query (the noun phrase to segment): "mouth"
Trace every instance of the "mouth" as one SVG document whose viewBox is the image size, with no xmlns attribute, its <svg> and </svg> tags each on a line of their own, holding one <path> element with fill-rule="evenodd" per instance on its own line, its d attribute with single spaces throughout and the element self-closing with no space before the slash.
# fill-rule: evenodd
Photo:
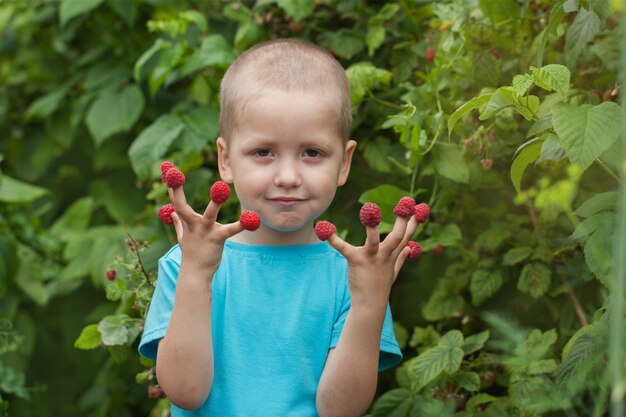
<svg viewBox="0 0 626 417">
<path fill-rule="evenodd" d="M 276 204 L 287 205 L 292 205 L 305 201 L 305 199 L 290 197 L 278 197 L 274 198 L 270 198 L 269 200 L 274 203 Z"/>
</svg>

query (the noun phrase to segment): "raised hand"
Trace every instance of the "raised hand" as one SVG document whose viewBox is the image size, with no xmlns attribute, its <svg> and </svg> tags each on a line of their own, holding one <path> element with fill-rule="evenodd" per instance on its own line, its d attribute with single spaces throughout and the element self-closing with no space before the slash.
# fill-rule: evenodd
<svg viewBox="0 0 626 417">
<path fill-rule="evenodd" d="M 410 256 L 417 257 L 422 250 L 416 242 L 409 244 L 409 240 L 416 230 L 418 223 L 422 223 L 415 216 L 415 201 L 409 197 L 403 197 L 394 210 L 397 217 L 392 230 L 381 243 L 378 227 L 382 217 L 378 206 L 368 202 L 362 207 L 359 218 L 366 228 L 367 237 L 364 245 L 359 247 L 353 246 L 341 239 L 335 234 L 336 228 L 329 222 L 319 222 L 316 226 L 316 232 L 321 240 L 326 240 L 348 260 L 348 276 L 350 293 L 353 305 L 357 304 L 373 307 L 382 307 L 387 305 L 389 294 L 397 276 L 406 259 Z"/>
</svg>

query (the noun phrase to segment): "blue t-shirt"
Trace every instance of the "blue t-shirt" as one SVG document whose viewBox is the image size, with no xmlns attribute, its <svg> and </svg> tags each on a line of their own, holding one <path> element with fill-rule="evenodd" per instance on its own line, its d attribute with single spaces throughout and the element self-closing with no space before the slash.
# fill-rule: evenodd
<svg viewBox="0 0 626 417">
<path fill-rule="evenodd" d="M 284 246 L 256 246 L 226 241 L 221 262 L 212 282 L 212 332 L 214 351 L 214 380 L 209 397 L 199 409 L 189 412 L 172 405 L 172 417 L 191 416 L 224 416 L 235 417 L 282 416 L 317 416 L 315 400 L 317 388 L 329 350 L 337 345 L 350 305 L 347 277 L 347 260 L 325 242 L 306 245 Z M 171 314 L 181 258 L 181 249 L 176 245 L 159 260 L 157 285 L 151 302 L 139 348 L 141 354 L 152 359 L 156 358 L 158 342 L 165 335 Z M 386 369 L 398 363 L 403 358 L 394 335 L 391 314 L 388 305 L 381 336 L 379 370 Z"/>
</svg>

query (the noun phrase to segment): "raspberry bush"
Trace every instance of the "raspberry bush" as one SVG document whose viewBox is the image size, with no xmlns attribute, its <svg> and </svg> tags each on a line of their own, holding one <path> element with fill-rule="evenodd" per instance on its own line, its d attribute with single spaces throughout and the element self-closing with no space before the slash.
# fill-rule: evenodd
<svg viewBox="0 0 626 417">
<path fill-rule="evenodd" d="M 626 240 L 624 162 L 623 68 L 626 59 L 621 0 L 512 0 L 381 2 L 321 0 L 242 1 L 35 0 L 0 2 L 0 256 L 0 416 L 167 416 L 168 403 L 155 379 L 153 363 L 139 358 L 136 347 L 156 277 L 156 261 L 175 241 L 174 229 L 160 220 L 156 212 L 169 201 L 160 162 L 168 160 L 184 173 L 187 202 L 199 210 L 209 204 L 211 184 L 218 182 L 215 140 L 218 126 L 219 82 L 225 69 L 243 49 L 268 38 L 287 36 L 311 40 L 332 52 L 345 67 L 351 85 L 354 120 L 352 136 L 360 142 L 349 179 L 322 220 L 332 221 L 341 237 L 357 245 L 366 237 L 359 213 L 365 202 L 381 208 L 365 217 L 384 234 L 392 228 L 396 203 L 406 195 L 417 202 L 419 261 L 406 263 L 390 295 L 396 333 L 406 359 L 399 367 L 381 374 L 377 397 L 367 416 L 585 416 L 624 415 L 624 288 Z M 220 220 L 235 222 L 240 215 L 236 197 L 222 190 Z"/>
</svg>

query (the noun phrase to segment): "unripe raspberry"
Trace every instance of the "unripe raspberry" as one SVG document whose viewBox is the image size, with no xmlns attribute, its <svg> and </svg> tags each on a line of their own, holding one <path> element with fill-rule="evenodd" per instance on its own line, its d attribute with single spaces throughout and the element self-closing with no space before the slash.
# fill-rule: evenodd
<svg viewBox="0 0 626 417">
<path fill-rule="evenodd" d="M 374 227 L 380 224 L 382 217 L 380 207 L 373 203 L 365 203 L 362 207 L 360 211 L 359 217 L 362 224 L 370 227 Z"/>
<path fill-rule="evenodd" d="M 222 204 L 229 198 L 231 191 L 229 186 L 226 182 L 222 181 L 216 181 L 212 186 L 210 192 L 210 197 L 212 201 L 218 204 Z"/>
<path fill-rule="evenodd" d="M 408 217 L 412 216 L 415 212 L 415 204 L 416 204 L 414 199 L 410 197 L 402 197 L 394 209 L 394 214 L 399 217 Z"/>
<path fill-rule="evenodd" d="M 165 181 L 168 187 L 172 188 L 176 188 L 185 184 L 186 179 L 184 174 L 176 168 L 171 168 L 166 172 L 165 177 Z"/>
<path fill-rule="evenodd" d="M 416 242 L 412 241 L 408 241 L 410 242 L 407 242 L 407 246 L 411 248 L 411 250 L 408 256 L 409 261 L 410 260 L 414 260 L 420 257 L 422 253 L 422 248 L 420 244 Z"/>
<path fill-rule="evenodd" d="M 173 222 L 171 215 L 171 214 L 175 212 L 175 210 L 173 204 L 165 204 L 159 209 L 158 214 L 159 218 L 166 224 L 172 224 Z"/>
<path fill-rule="evenodd" d="M 161 163 L 162 182 L 165 183 L 167 182 L 165 180 L 166 174 L 170 169 L 175 168 L 175 166 L 172 162 L 168 161 L 165 161 Z"/>
<path fill-rule="evenodd" d="M 318 238 L 322 241 L 326 240 L 333 234 L 337 231 L 336 226 L 330 222 L 326 221 L 319 221 L 315 226 L 315 232 Z"/>
<path fill-rule="evenodd" d="M 432 47 L 429 47 L 426 49 L 425 56 L 427 60 L 433 62 L 436 56 L 436 49 Z"/>
<path fill-rule="evenodd" d="M 256 212 L 249 210 L 242 212 L 239 220 L 244 229 L 251 231 L 257 230 L 261 226 L 261 221 L 260 217 Z"/>
<path fill-rule="evenodd" d="M 106 272 L 106 278 L 110 281 L 114 281 L 116 278 L 116 270 L 114 269 L 108 269 Z"/>
<path fill-rule="evenodd" d="M 163 390 L 158 386 L 150 386 L 148 389 L 148 394 L 149 398 L 159 399 L 163 398 L 167 397 L 166 396 Z"/>
<path fill-rule="evenodd" d="M 418 223 L 424 223 L 428 218 L 430 213 L 430 209 L 428 205 L 425 203 L 421 203 L 416 206 L 415 207 L 415 217 Z"/>
<path fill-rule="evenodd" d="M 432 249 L 432 253 L 436 255 L 439 255 L 444 252 L 444 246 L 440 244 L 439 244 Z"/>
</svg>

